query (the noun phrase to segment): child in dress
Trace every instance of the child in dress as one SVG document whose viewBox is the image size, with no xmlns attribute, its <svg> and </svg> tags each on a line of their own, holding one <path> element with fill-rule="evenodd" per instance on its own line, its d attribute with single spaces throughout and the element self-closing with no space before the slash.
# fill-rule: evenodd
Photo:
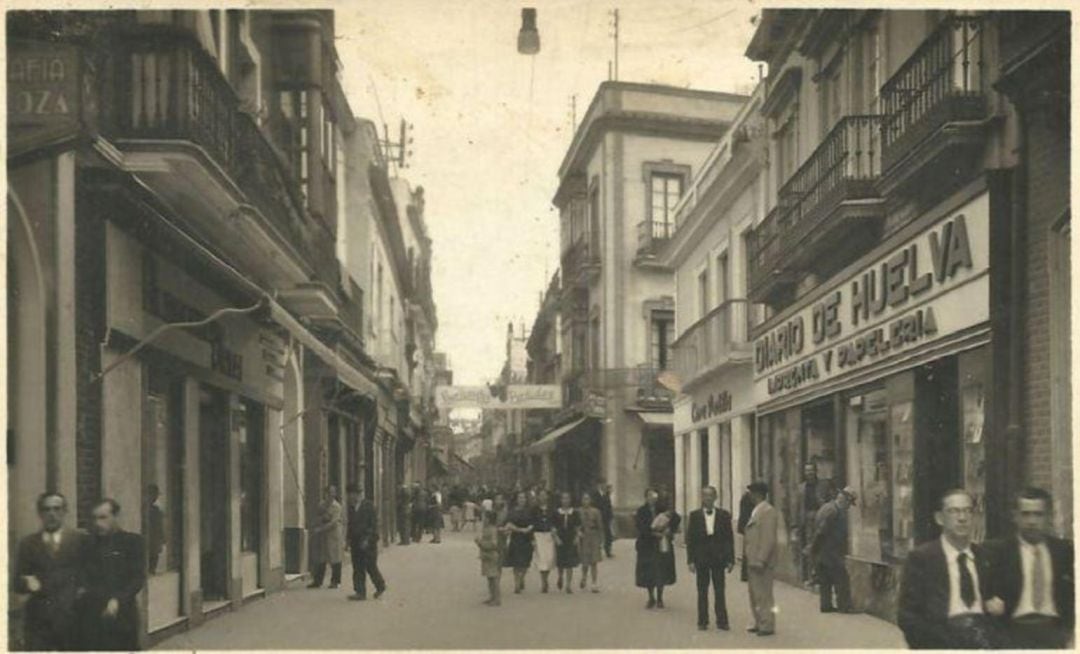
<svg viewBox="0 0 1080 654">
<path fill-rule="evenodd" d="M 466 525 L 471 531 L 475 531 L 476 527 L 477 513 L 477 506 L 471 499 L 464 502 L 464 521 Z"/>
<path fill-rule="evenodd" d="M 486 498 L 483 502 L 481 533 L 475 540 L 479 550 L 479 557 L 481 561 L 481 574 L 487 579 L 489 594 L 489 598 L 483 603 L 491 606 L 499 606 L 501 602 L 501 596 L 500 581 L 502 569 L 502 565 L 495 514 L 491 500 Z"/>
</svg>

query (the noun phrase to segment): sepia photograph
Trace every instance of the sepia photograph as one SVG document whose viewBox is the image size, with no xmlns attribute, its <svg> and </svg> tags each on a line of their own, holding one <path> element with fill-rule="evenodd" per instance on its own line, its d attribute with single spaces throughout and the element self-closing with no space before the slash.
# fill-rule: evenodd
<svg viewBox="0 0 1080 654">
<path fill-rule="evenodd" d="M 5 4 L 6 132 L 4 411 L 6 423 L 7 649 L 19 651 L 274 650 L 1072 649 L 1075 645 L 1071 304 L 1071 12 L 1066 8 L 994 4 L 795 6 L 757 0 L 435 0 L 207 3 L 146 0 L 133 8 L 73 0 L 65 5 L 13 0 Z"/>
</svg>

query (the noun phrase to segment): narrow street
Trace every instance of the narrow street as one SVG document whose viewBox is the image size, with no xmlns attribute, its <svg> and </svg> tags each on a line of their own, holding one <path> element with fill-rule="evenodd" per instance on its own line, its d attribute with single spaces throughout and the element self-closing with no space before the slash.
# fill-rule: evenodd
<svg viewBox="0 0 1080 654">
<path fill-rule="evenodd" d="M 441 545 L 390 546 L 379 558 L 390 588 L 381 599 L 355 603 L 345 599 L 351 591 L 351 571 L 346 565 L 343 588 L 336 590 L 298 588 L 266 598 L 161 643 L 157 649 L 363 649 L 684 648 L 903 648 L 901 633 L 893 625 L 866 615 L 819 614 L 815 595 L 777 582 L 775 596 L 780 609 L 777 636 L 762 639 L 744 631 L 750 623 L 746 585 L 738 581 L 738 572 L 729 575 L 728 604 L 733 630 L 700 632 L 695 627 L 695 594 L 693 580 L 685 566 L 684 551 L 678 552 L 679 583 L 665 592 L 666 610 L 645 611 L 644 592 L 633 587 L 633 540 L 616 541 L 616 557 L 601 564 L 601 594 L 576 591 L 572 596 L 553 592 L 545 596 L 539 592 L 539 573 L 530 571 L 525 594 L 513 595 L 510 571 L 503 574 L 503 606 L 494 609 L 481 604 L 486 592 L 471 534 L 446 532 Z M 798 625 L 786 620 L 784 615 L 798 616 Z"/>
</svg>

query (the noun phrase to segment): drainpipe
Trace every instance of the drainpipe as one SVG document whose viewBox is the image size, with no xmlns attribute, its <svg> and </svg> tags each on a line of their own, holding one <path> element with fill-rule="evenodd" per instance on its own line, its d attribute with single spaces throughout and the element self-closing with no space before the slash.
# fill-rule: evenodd
<svg viewBox="0 0 1080 654">
<path fill-rule="evenodd" d="M 1019 160 L 1011 175 L 1010 202 L 1010 220 L 1009 295 L 1011 307 L 1008 319 L 1008 374 L 1010 381 L 1007 395 L 1008 417 L 1005 432 L 1007 457 L 1005 462 L 1004 507 L 1008 507 L 1021 483 L 1024 461 L 1022 407 L 1023 326 L 1022 311 L 1024 268 L 1023 246 L 1025 237 L 1027 161 L 1029 148 L 1025 113 L 1018 103 L 1020 118 L 1017 132 Z"/>
</svg>

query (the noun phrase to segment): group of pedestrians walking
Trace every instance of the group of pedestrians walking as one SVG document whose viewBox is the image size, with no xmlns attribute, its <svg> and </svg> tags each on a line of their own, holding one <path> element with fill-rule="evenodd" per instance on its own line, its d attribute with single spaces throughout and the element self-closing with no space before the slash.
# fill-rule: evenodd
<svg viewBox="0 0 1080 654">
<path fill-rule="evenodd" d="M 610 513 L 610 496 L 602 481 L 596 491 L 583 493 L 577 505 L 571 492 L 560 492 L 557 502 L 553 502 L 550 492 L 542 488 L 533 491 L 517 490 L 509 503 L 505 493 L 495 492 L 492 497 L 482 499 L 480 504 L 481 532 L 476 541 L 480 553 L 481 573 L 488 581 L 489 596 L 484 604 L 501 605 L 500 582 L 503 568 L 513 570 L 514 592 L 519 594 L 525 591 L 528 571 L 534 566 L 540 574 L 540 593 L 550 593 L 550 572 L 556 571 L 556 590 L 568 594 L 573 594 L 575 570 L 582 568 L 578 589 L 600 593 L 598 565 L 605 556 L 605 549 L 610 549 L 610 521 L 605 516 L 604 505 Z"/>
<path fill-rule="evenodd" d="M 426 532 L 431 535 L 430 543 L 441 544 L 441 534 L 445 524 L 443 516 L 446 499 L 439 484 L 432 484 L 426 487 L 417 480 L 411 487 L 403 484 L 399 487 L 396 499 L 396 508 L 397 526 L 400 546 L 420 542 Z M 455 523 L 455 530 L 459 527 Z"/>
<path fill-rule="evenodd" d="M 378 545 L 379 537 L 377 513 L 373 503 L 364 496 L 358 486 L 350 484 L 347 488 L 347 506 L 342 508 L 336 487 L 331 486 L 326 489 L 320 508 L 319 521 L 311 530 L 311 542 L 312 580 L 308 588 L 319 588 L 323 585 L 327 565 L 331 570 L 330 589 L 340 588 L 343 550 L 350 552 L 353 580 L 353 594 L 349 596 L 349 600 L 362 601 L 367 599 L 367 579 L 370 578 L 375 590 L 374 598 L 379 598 L 388 588 L 378 566 Z"/>
</svg>

